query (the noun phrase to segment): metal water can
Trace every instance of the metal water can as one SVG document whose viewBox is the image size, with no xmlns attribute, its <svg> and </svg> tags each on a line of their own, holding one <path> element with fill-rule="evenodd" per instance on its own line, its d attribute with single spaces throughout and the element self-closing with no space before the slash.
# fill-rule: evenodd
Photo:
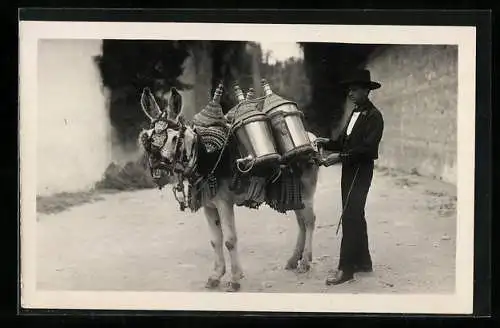
<svg viewBox="0 0 500 328">
<path fill-rule="evenodd" d="M 271 122 L 272 129 L 282 161 L 288 163 L 299 158 L 306 158 L 315 152 L 303 123 L 303 114 L 298 108 L 295 102 L 282 98 L 273 92 L 268 82 L 263 78 L 261 82 L 263 87 L 265 96 L 262 107 L 262 111 L 268 116 Z"/>
<path fill-rule="evenodd" d="M 259 101 L 251 99 L 242 99 L 240 94 L 241 90 L 235 85 L 235 91 L 241 101 L 234 109 L 234 121 L 232 125 L 233 132 L 236 138 L 241 157 L 237 162 L 239 164 L 245 164 L 246 168 L 241 170 L 249 171 L 253 168 L 260 168 L 275 167 L 279 165 L 281 157 L 274 141 L 273 134 L 269 119 L 259 108 Z"/>
</svg>

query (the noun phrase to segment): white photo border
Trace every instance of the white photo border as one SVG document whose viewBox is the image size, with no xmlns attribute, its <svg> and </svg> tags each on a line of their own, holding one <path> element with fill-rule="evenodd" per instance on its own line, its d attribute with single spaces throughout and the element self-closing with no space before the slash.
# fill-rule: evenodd
<svg viewBox="0 0 500 328">
<path fill-rule="evenodd" d="M 20 60 L 20 122 L 21 258 L 21 307 L 39 309 L 140 310 L 177 310 L 289 312 L 399 313 L 452 314 L 471 314 L 473 309 L 474 204 L 476 73 L 476 27 L 438 26 L 342 25 L 189 23 L 74 22 L 19 21 Z M 98 292 L 42 291 L 36 289 L 36 228 L 36 180 L 37 96 L 37 63 L 38 43 L 39 39 L 119 39 L 216 40 L 284 42 L 329 42 L 375 44 L 449 44 L 458 46 L 457 154 L 457 233 L 455 294 L 411 294 L 405 295 L 367 294 L 239 293 L 156 292 Z"/>
</svg>

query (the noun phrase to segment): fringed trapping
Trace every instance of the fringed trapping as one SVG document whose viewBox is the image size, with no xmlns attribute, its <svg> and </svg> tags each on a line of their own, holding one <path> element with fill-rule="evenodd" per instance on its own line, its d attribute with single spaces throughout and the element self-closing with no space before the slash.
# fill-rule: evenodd
<svg viewBox="0 0 500 328">
<path fill-rule="evenodd" d="M 248 175 L 240 176 L 242 175 L 238 175 L 233 178 L 231 188 L 235 195 L 235 204 L 238 206 L 243 206 L 254 209 L 258 209 L 265 200 L 266 194 L 266 190 L 267 178 L 258 176 Z"/>
<path fill-rule="evenodd" d="M 219 185 L 217 177 L 214 174 L 210 173 L 206 176 L 200 177 L 194 181 L 189 181 L 188 186 L 188 197 L 189 207 L 192 212 L 198 211 L 202 206 L 206 204 L 217 194 Z M 208 153 L 221 153 L 224 149 L 228 136 L 229 130 L 225 127 L 214 125 L 216 126 L 205 127 L 197 126 L 196 130 L 204 147 Z M 203 158 L 198 158 L 199 161 L 203 161 Z"/>
<path fill-rule="evenodd" d="M 194 182 L 190 182 L 188 186 L 188 206 L 192 212 L 198 211 L 201 207 L 212 199 L 217 193 L 218 189 L 218 185 L 216 177 L 212 175 L 210 175 Z"/>
<path fill-rule="evenodd" d="M 286 167 L 282 168 L 280 176 L 273 182 L 269 183 L 266 187 L 266 197 L 265 202 L 273 209 L 281 213 L 284 213 L 291 210 L 303 209 L 304 205 L 302 199 L 302 191 L 303 187 L 299 174 L 294 173 L 290 168 Z"/>
</svg>

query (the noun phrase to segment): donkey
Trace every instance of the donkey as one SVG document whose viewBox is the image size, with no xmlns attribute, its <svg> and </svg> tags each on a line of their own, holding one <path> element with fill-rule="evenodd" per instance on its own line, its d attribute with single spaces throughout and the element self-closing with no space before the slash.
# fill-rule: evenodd
<svg viewBox="0 0 500 328">
<path fill-rule="evenodd" d="M 162 128 L 157 125 L 167 126 L 166 131 L 167 137 L 160 150 L 163 158 L 170 163 L 174 163 L 174 159 L 178 159 L 178 153 L 182 154 L 182 159 L 175 162 L 176 167 L 188 175 L 192 169 L 202 170 L 206 163 L 200 162 L 214 162 L 214 160 L 197 161 L 196 156 L 200 156 L 200 140 L 197 134 L 197 126 L 186 124 L 181 112 L 182 106 L 182 97 L 176 89 L 172 88 L 164 110 L 160 109 L 151 92 L 143 92 L 141 102 L 144 111 L 151 122 L 151 128 L 142 130 L 139 135 L 140 145 L 151 135 L 155 128 Z M 238 249 L 238 240 L 234 210 L 235 202 L 233 193 L 230 189 L 230 176 L 222 178 L 216 195 L 202 206 L 206 217 L 211 235 L 210 243 L 214 251 L 215 257 L 213 270 L 207 280 L 205 287 L 211 289 L 218 287 L 222 278 L 226 273 L 226 262 L 224 256 L 224 245 L 228 251 L 230 258 L 230 271 L 231 275 L 227 291 L 238 291 L 240 287 L 240 281 L 244 276 L 240 261 Z M 296 270 L 299 274 L 309 271 L 312 258 L 312 248 L 316 217 L 313 204 L 318 179 L 319 165 L 315 163 L 306 163 L 301 169 L 302 197 L 304 208 L 294 211 L 299 228 L 295 246 L 292 253 L 285 266 L 285 270 Z M 309 139 L 316 149 L 316 136 L 309 132 Z"/>
</svg>

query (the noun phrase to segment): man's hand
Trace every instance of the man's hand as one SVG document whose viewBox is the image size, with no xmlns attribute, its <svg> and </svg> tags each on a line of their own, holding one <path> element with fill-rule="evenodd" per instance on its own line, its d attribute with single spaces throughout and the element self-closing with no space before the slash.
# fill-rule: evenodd
<svg viewBox="0 0 500 328">
<path fill-rule="evenodd" d="M 321 137 L 317 137 L 314 142 L 317 144 L 324 144 L 329 142 L 330 140 L 331 139 Z"/>
<path fill-rule="evenodd" d="M 330 139 L 321 137 L 319 137 L 315 139 L 313 143 L 315 148 L 318 149 L 320 145 L 324 145 L 330 142 Z"/>
<path fill-rule="evenodd" d="M 321 149 L 334 152 L 336 153 L 340 152 L 341 148 L 342 148 L 341 143 L 337 140 L 333 140 L 329 138 L 319 137 L 318 137 L 314 140 L 313 144 L 313 148 L 314 146 L 318 151 L 321 147 Z"/>
</svg>

